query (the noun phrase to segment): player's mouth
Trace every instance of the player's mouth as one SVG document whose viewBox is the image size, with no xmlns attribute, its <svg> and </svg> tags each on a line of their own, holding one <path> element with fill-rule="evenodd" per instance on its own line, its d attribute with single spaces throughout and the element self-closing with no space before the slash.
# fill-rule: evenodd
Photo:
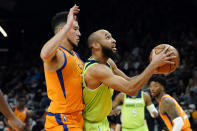
<svg viewBox="0 0 197 131">
<path fill-rule="evenodd" d="M 79 42 L 81 40 L 78 38 L 76 38 L 76 41 Z"/>
<path fill-rule="evenodd" d="M 117 52 L 117 49 L 115 43 L 112 47 L 112 51 L 115 52 Z"/>
</svg>

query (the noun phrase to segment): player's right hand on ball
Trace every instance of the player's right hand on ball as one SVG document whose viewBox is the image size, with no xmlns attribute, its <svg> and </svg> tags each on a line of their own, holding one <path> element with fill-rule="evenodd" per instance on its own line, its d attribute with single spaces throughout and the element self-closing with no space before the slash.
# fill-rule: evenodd
<svg viewBox="0 0 197 131">
<path fill-rule="evenodd" d="M 165 47 L 165 48 L 161 53 L 157 54 L 155 52 L 153 48 L 152 59 L 151 64 L 154 66 L 155 72 L 153 73 L 157 74 L 158 73 L 156 69 L 159 67 L 160 67 L 166 64 L 176 64 L 170 60 L 177 58 L 175 57 L 177 56 L 169 56 L 174 53 L 172 52 L 174 51 L 170 51 L 166 53 L 166 52 L 170 46 L 169 46 Z"/>
</svg>

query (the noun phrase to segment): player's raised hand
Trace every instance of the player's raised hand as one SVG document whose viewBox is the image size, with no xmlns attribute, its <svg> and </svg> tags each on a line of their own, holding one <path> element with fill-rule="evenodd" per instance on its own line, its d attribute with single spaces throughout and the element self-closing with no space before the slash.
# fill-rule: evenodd
<svg viewBox="0 0 197 131">
<path fill-rule="evenodd" d="M 67 18 L 67 24 L 65 24 L 69 27 L 67 28 L 72 28 L 73 24 L 76 19 L 76 14 L 78 14 L 80 10 L 79 7 L 80 6 L 74 5 L 72 8 L 71 7 L 68 15 Z"/>
</svg>

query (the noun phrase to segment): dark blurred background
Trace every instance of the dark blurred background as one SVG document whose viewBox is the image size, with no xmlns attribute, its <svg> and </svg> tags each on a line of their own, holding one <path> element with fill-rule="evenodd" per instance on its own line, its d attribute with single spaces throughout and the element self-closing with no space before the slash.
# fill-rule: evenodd
<svg viewBox="0 0 197 131">
<path fill-rule="evenodd" d="M 41 130 L 43 123 L 45 114 L 49 101 L 47 97 L 42 64 L 40 57 L 40 51 L 45 42 L 50 39 L 53 35 L 50 23 L 52 16 L 59 11 L 69 10 L 75 4 L 79 5 L 81 10 L 78 16 L 80 29 L 82 35 L 79 47 L 76 51 L 78 52 L 83 60 L 87 59 L 89 55 L 86 43 L 89 34 L 99 29 L 107 29 L 117 41 L 117 46 L 120 57 L 115 60 L 119 68 L 124 71 L 127 75 L 132 76 L 141 73 L 148 64 L 148 59 L 151 49 L 155 46 L 162 43 L 167 43 L 173 45 L 180 52 L 180 64 L 176 71 L 166 77 L 168 84 L 167 92 L 175 97 L 182 105 L 188 113 L 192 122 L 193 129 L 196 129 L 197 118 L 196 114 L 197 98 L 197 64 L 196 60 L 197 56 L 197 20 L 196 16 L 197 12 L 197 0 L 108 0 L 97 0 L 99 1 L 90 0 L 82 1 L 72 0 L 0 0 L 0 25 L 7 33 L 9 37 L 5 37 L 0 33 L 0 87 L 4 93 L 9 103 L 15 103 L 16 94 L 24 94 L 28 100 L 27 105 L 28 108 L 37 112 L 36 116 L 31 118 L 32 130 Z M 32 128 L 37 125 L 41 128 Z M 148 90 L 145 86 L 144 90 Z"/>
</svg>

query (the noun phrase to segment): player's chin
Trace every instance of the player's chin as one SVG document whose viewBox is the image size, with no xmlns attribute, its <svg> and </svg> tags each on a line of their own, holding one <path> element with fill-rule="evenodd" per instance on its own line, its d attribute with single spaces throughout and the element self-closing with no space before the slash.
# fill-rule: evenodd
<svg viewBox="0 0 197 131">
<path fill-rule="evenodd" d="M 156 95 L 156 93 L 151 93 L 151 96 L 155 97 Z"/>
<path fill-rule="evenodd" d="M 74 43 L 76 47 L 78 47 L 79 41 L 80 40 L 76 40 Z"/>
<path fill-rule="evenodd" d="M 72 43 L 76 45 L 74 46 L 78 46 L 79 40 L 76 40 Z"/>
</svg>

